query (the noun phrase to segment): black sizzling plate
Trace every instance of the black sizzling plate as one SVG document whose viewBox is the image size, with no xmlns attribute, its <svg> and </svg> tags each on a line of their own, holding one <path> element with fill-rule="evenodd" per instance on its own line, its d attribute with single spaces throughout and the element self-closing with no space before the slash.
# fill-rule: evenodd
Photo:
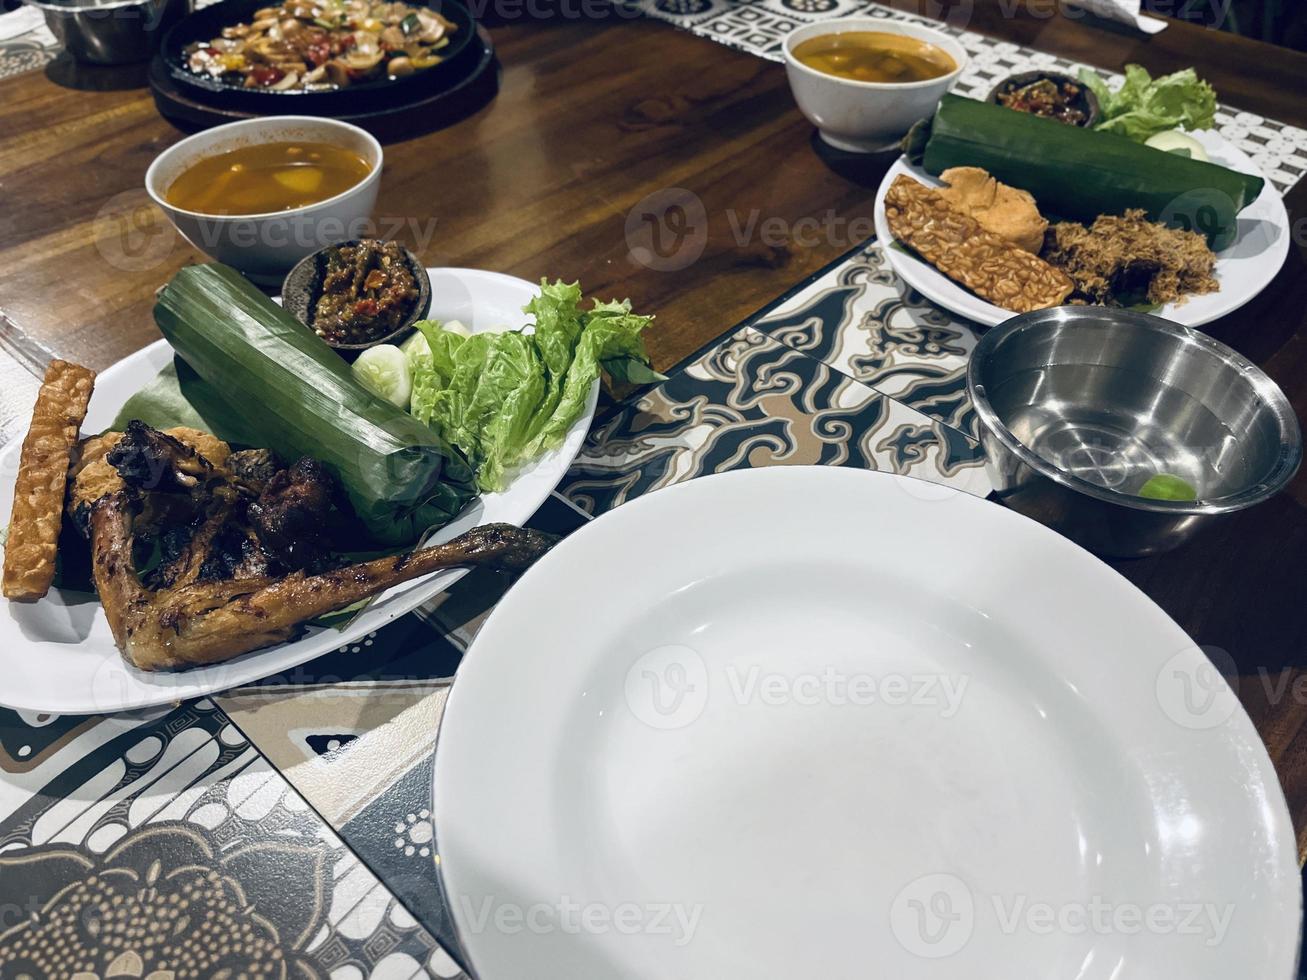
<svg viewBox="0 0 1307 980">
<path fill-rule="evenodd" d="M 226 0 L 188 15 L 165 35 L 159 52 L 164 67 L 178 86 L 192 97 L 216 108 L 267 115 L 332 115 L 355 114 L 432 95 L 457 82 L 466 68 L 464 54 L 474 50 L 475 22 L 469 10 L 456 0 L 408 0 L 411 5 L 430 7 L 455 24 L 457 29 L 450 34 L 450 43 L 439 52 L 444 60 L 434 67 L 400 78 L 361 82 L 342 89 L 319 92 L 278 92 L 228 85 L 217 79 L 196 74 L 188 68 L 184 50 L 195 41 L 207 41 L 221 35 L 222 28 L 251 21 L 255 11 L 275 4 L 276 0 Z"/>
</svg>

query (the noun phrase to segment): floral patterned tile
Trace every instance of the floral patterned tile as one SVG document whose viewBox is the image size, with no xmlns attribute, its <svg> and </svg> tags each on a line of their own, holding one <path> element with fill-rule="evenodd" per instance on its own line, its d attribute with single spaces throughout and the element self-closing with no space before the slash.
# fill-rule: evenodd
<svg viewBox="0 0 1307 980">
<path fill-rule="evenodd" d="M 974 440 L 978 438 L 974 413 L 966 393 L 966 365 L 983 329 L 950 316 L 908 287 L 892 272 L 881 245 L 873 242 L 802 289 L 752 325 L 754 329 L 815 358 L 938 421 L 961 430 Z"/>
<path fill-rule="evenodd" d="M 559 490 L 581 510 L 597 515 L 643 493 L 706 474 L 750 466 L 798 464 L 839 465 L 884 470 L 947 484 L 984 497 L 990 490 L 978 445 L 960 430 L 906 406 L 801 351 L 781 343 L 756 329 L 745 327 L 595 428 Z"/>
<path fill-rule="evenodd" d="M 96 746 L 0 820 L 0 872 L 8 914 L 0 925 L 0 977 L 124 977 L 208 980 L 219 975 L 288 978 L 402 978 L 460 975 L 459 969 L 431 936 L 305 803 L 212 702 L 204 700 L 180 706 Z"/>
</svg>

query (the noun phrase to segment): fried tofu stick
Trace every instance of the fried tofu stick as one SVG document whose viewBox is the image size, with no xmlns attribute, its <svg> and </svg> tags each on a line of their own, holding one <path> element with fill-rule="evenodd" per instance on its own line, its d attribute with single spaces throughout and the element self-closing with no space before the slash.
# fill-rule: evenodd
<svg viewBox="0 0 1307 980">
<path fill-rule="evenodd" d="M 886 217 L 892 234 L 939 270 L 984 299 L 1007 310 L 1020 313 L 1055 306 L 1064 302 L 1074 289 L 1074 283 L 1065 273 L 994 233 L 986 230 L 970 215 L 950 205 L 939 192 L 905 175 L 898 175 L 885 197 Z"/>
<path fill-rule="evenodd" d="M 55 574 L 55 561 L 71 458 L 94 385 L 95 373 L 86 368 L 57 359 L 49 365 L 34 410 L 31 425 L 22 447 L 3 569 L 3 595 L 11 600 L 33 601 L 47 595 Z"/>
</svg>

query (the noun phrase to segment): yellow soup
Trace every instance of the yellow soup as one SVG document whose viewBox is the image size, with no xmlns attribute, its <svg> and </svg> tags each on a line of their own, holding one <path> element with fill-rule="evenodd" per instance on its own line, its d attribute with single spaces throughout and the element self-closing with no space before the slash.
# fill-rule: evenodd
<svg viewBox="0 0 1307 980">
<path fill-rule="evenodd" d="M 928 42 L 912 37 L 886 32 L 850 31 L 817 36 L 799 43 L 793 50 L 794 57 L 801 63 L 818 71 L 838 77 L 865 82 L 888 83 L 911 83 L 938 78 L 953 72 L 958 66 L 949 54 Z"/>
<path fill-rule="evenodd" d="M 181 173 L 166 190 L 165 199 L 177 208 L 214 215 L 241 215 L 283 211 L 321 202 L 354 187 L 368 175 L 370 166 L 358 153 L 331 144 L 312 142 L 274 142 L 245 146 L 202 159 Z"/>
</svg>

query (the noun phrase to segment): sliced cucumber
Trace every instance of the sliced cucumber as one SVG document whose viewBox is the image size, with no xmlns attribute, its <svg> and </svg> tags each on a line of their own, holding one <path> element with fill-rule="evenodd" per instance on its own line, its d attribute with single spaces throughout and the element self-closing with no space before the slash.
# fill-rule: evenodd
<svg viewBox="0 0 1307 980">
<path fill-rule="evenodd" d="M 400 345 L 400 349 L 405 354 L 411 373 L 415 373 L 423 362 L 429 361 L 431 353 L 430 348 L 425 336 L 420 331 L 416 331 Z"/>
<path fill-rule="evenodd" d="M 1192 137 L 1178 130 L 1172 130 L 1156 134 L 1146 141 L 1144 145 L 1160 150 L 1203 162 L 1211 162 L 1201 143 Z"/>
<path fill-rule="evenodd" d="M 452 320 L 441 323 L 441 329 L 465 337 L 470 337 L 472 334 L 471 330 L 460 321 L 456 320 Z"/>
<path fill-rule="evenodd" d="M 361 385 L 379 397 L 402 409 L 408 410 L 412 391 L 412 374 L 408 359 L 402 349 L 392 345 L 379 345 L 367 349 L 362 352 L 352 366 L 352 374 Z"/>
</svg>

